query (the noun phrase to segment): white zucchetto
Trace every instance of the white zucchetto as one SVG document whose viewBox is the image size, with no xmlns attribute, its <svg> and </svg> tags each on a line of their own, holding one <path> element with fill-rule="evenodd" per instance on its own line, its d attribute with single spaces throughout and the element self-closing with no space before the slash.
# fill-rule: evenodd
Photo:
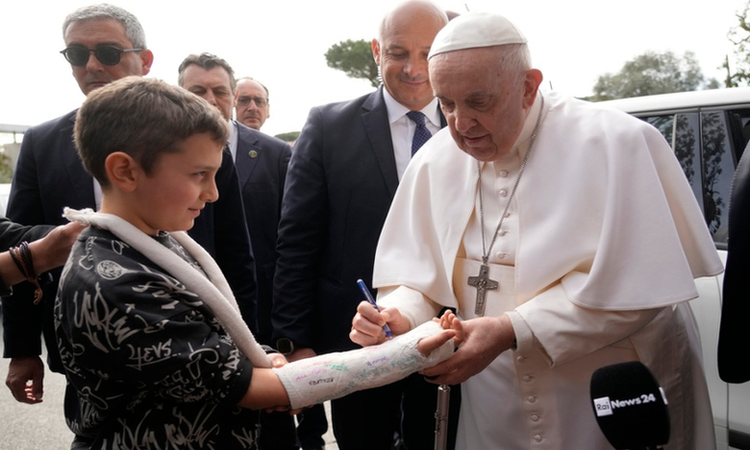
<svg viewBox="0 0 750 450">
<path fill-rule="evenodd" d="M 450 21 L 446 26 L 439 31 L 434 40 L 429 53 L 428 59 L 438 54 L 472 48 L 487 47 L 510 44 L 524 44 L 528 41 L 518 28 L 506 18 L 495 13 L 477 12 L 470 12 L 459 16 Z"/>
</svg>

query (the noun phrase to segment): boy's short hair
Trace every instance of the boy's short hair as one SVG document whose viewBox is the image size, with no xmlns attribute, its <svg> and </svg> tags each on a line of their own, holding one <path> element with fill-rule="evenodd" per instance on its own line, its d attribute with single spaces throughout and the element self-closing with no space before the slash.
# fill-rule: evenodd
<svg viewBox="0 0 750 450">
<path fill-rule="evenodd" d="M 74 130 L 75 143 L 85 169 L 104 187 L 110 187 L 110 182 L 105 169 L 105 160 L 111 153 L 120 152 L 128 154 L 149 174 L 162 154 L 179 152 L 181 142 L 195 134 L 209 133 L 217 144 L 226 145 L 229 134 L 227 122 L 218 110 L 203 99 L 181 88 L 170 85 L 160 80 L 131 76 L 113 82 L 90 93 L 78 112 Z"/>
</svg>

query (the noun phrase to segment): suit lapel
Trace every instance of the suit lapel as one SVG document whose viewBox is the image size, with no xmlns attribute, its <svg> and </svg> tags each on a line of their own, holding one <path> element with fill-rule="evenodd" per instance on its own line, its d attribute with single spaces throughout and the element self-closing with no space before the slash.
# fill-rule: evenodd
<svg viewBox="0 0 750 450">
<path fill-rule="evenodd" d="M 378 162 L 379 167 L 391 195 L 395 194 L 398 184 L 398 175 L 396 167 L 393 147 L 387 111 L 382 92 L 383 86 L 366 100 L 362 107 L 363 112 L 362 117 L 363 124 L 373 151 Z"/>
<path fill-rule="evenodd" d="M 60 129 L 60 135 L 59 137 L 61 157 L 67 171 L 72 194 L 77 200 L 76 204 L 83 204 L 95 207 L 95 201 L 93 183 L 93 177 L 85 170 L 76 150 L 73 138 L 73 131 L 76 115 L 75 110 L 70 117 L 70 122 Z"/>
<path fill-rule="evenodd" d="M 237 125 L 238 135 L 237 151 L 235 163 L 238 175 L 240 186 L 244 186 L 250 178 L 257 165 L 258 160 L 263 150 L 257 146 L 258 142 L 257 136 L 254 136 L 252 131 L 239 124 Z"/>
</svg>

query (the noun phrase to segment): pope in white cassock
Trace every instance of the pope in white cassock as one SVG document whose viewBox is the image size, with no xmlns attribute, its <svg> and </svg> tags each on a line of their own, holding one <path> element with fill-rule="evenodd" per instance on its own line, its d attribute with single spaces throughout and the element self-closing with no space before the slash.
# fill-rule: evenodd
<svg viewBox="0 0 750 450">
<path fill-rule="evenodd" d="M 612 449 L 596 423 L 588 390 L 593 371 L 606 365 L 637 360 L 648 366 L 666 392 L 672 422 L 669 449 L 707 449 L 715 448 L 712 419 L 696 325 L 688 301 L 698 296 L 693 278 L 717 275 L 723 269 L 701 213 L 672 149 L 655 128 L 626 114 L 550 92 L 540 93 L 541 72 L 532 68 L 525 37 L 506 19 L 497 15 L 470 12 L 451 21 L 436 37 L 429 55 L 430 81 L 449 125 L 433 137 L 412 160 L 395 196 L 377 251 L 373 281 L 382 313 L 362 302 L 354 319 L 351 339 L 365 346 L 385 340 L 381 327 L 386 320 L 394 334 L 400 334 L 435 316 L 444 306 L 457 308 L 466 338 L 452 358 L 422 373 L 441 384 L 463 383 L 457 448 L 462 449 Z"/>
</svg>

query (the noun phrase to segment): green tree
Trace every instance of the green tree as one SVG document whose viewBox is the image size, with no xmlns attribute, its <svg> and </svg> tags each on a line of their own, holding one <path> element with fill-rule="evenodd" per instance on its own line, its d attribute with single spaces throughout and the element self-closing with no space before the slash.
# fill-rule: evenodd
<svg viewBox="0 0 750 450">
<path fill-rule="evenodd" d="M 290 132 L 286 132 L 275 135 L 275 137 L 285 142 L 292 143 L 290 142 L 295 142 L 298 137 L 299 137 L 300 133 L 299 131 L 294 131 Z"/>
<path fill-rule="evenodd" d="M 0 183 L 10 183 L 12 179 L 13 173 L 13 169 L 11 166 L 11 160 L 9 156 L 3 152 L 0 152 Z"/>
<path fill-rule="evenodd" d="M 734 46 L 733 54 L 731 58 L 727 55 L 721 67 L 726 71 L 726 78 L 724 81 L 725 87 L 736 87 L 742 84 L 747 85 L 750 81 L 750 1 L 748 1 L 743 11 L 735 14 L 738 21 L 738 25 L 729 29 L 728 38 Z M 734 71 L 729 65 L 734 62 Z"/>
<path fill-rule="evenodd" d="M 360 78 L 369 80 L 372 86 L 377 88 L 380 84 L 378 72 L 378 67 L 373 58 L 371 44 L 369 41 L 363 40 L 351 41 L 353 40 L 346 40 L 333 45 L 328 50 L 325 55 L 328 66 L 335 69 L 344 71 L 350 78 Z"/>
<path fill-rule="evenodd" d="M 599 77 L 594 89 L 594 94 L 589 100 L 597 101 L 694 90 L 700 87 L 717 87 L 718 83 L 714 79 L 706 81 L 693 52 L 688 51 L 680 58 L 670 51 L 660 53 L 649 51 L 625 63 L 618 74 L 606 74 Z"/>
</svg>

